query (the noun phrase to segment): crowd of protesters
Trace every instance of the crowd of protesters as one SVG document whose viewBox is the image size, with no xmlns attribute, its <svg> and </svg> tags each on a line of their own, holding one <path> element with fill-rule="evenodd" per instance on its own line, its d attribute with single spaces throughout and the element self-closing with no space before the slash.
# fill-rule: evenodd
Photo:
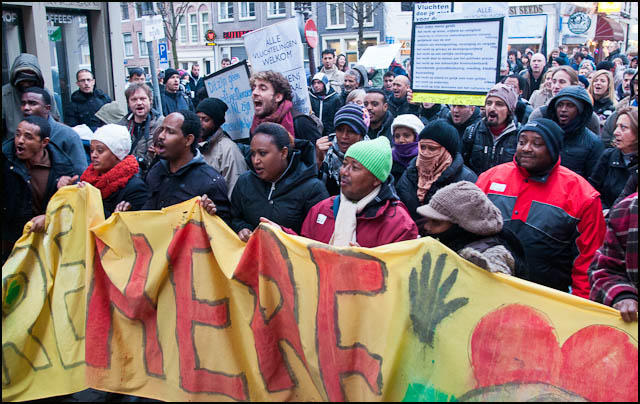
<svg viewBox="0 0 640 404">
<path fill-rule="evenodd" d="M 638 102 L 637 56 L 627 57 L 613 41 L 607 58 L 597 64 L 585 46 L 569 57 L 565 49 L 554 49 L 548 54 L 511 50 L 501 79 L 487 93 L 483 106 L 414 103 L 409 73 L 395 60 L 384 73 L 349 63 L 331 49 L 322 50 L 322 65 L 308 83 L 312 111 L 306 114 L 293 110 L 293 91 L 284 75 L 273 71 L 253 72 L 250 81 L 255 114 L 248 141 L 234 140 L 223 129 L 228 106 L 221 100 L 207 97 L 197 64 L 185 75 L 171 68 L 163 72 L 161 93 L 162 115 L 154 109 L 152 92 L 144 82 L 144 72 L 133 72 L 125 92 L 127 111 L 121 111 L 97 85 L 91 70 L 76 72 L 78 88 L 61 118 L 33 54 L 20 54 L 11 66 L 10 83 L 3 85 L 2 179 L 7 191 L 2 199 L 2 261 L 6 260 L 24 228 L 32 233 L 46 231 L 45 206 L 59 187 L 91 184 L 101 191 L 105 215 L 134 210 L 157 210 L 199 196 L 204 210 L 221 218 L 246 242 L 261 222 L 270 222 L 288 232 L 333 245 L 372 247 L 427 236 L 435 237 L 470 261 L 490 271 L 509 274 L 615 307 L 626 321 L 638 320 L 637 233 Z"/>
</svg>

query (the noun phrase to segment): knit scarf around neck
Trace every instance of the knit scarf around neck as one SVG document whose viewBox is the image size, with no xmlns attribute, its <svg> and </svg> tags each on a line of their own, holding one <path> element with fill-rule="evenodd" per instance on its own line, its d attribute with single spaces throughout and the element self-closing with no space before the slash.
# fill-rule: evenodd
<svg viewBox="0 0 640 404">
<path fill-rule="evenodd" d="M 270 122 L 277 123 L 281 125 L 295 138 L 293 119 L 291 111 L 293 105 L 291 101 L 285 99 L 280 105 L 274 112 L 266 116 L 261 118 L 255 115 L 253 121 L 251 128 L 251 133 L 254 133 L 255 128 L 260 124 L 264 122 Z"/>
<path fill-rule="evenodd" d="M 394 161 L 402 165 L 405 169 L 409 164 L 412 159 L 417 156 L 418 152 L 418 141 L 413 142 L 405 144 L 394 144 L 392 151 L 393 162 Z"/>
<path fill-rule="evenodd" d="M 115 192 L 125 187 L 128 182 L 133 176 L 139 172 L 139 165 L 134 155 L 128 155 L 109 171 L 101 175 L 94 168 L 92 164 L 85 170 L 80 179 L 81 180 L 89 183 L 99 189 L 103 199 L 107 198 Z"/>
<path fill-rule="evenodd" d="M 357 223 L 357 214 L 361 213 L 364 208 L 380 193 L 381 184 L 367 195 L 358 201 L 354 202 L 346 198 L 342 192 L 340 194 L 340 203 L 334 226 L 334 232 L 329 242 L 330 245 L 342 247 L 348 247 L 350 242 L 356 243 L 357 237 L 356 231 Z"/>
<path fill-rule="evenodd" d="M 424 151 L 419 149 L 416 164 L 418 175 L 417 196 L 420 202 L 423 202 L 426 195 L 432 185 L 451 164 L 453 160 L 451 154 L 443 147 L 433 140 L 426 139 L 418 141 L 420 145 L 424 144 L 434 146 L 440 146 L 435 151 L 429 151 L 428 148 Z"/>
</svg>

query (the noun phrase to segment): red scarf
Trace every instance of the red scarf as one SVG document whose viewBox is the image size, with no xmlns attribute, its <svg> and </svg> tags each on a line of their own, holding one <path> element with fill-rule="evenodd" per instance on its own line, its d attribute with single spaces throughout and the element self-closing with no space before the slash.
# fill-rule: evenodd
<svg viewBox="0 0 640 404">
<path fill-rule="evenodd" d="M 109 171 L 101 175 L 94 168 L 92 163 L 81 176 L 80 180 L 87 182 L 99 189 L 103 199 L 108 197 L 115 192 L 125 187 L 128 182 L 133 176 L 139 172 L 139 165 L 134 155 L 128 155 Z"/>
<path fill-rule="evenodd" d="M 294 126 L 291 111 L 293 105 L 291 101 L 285 99 L 280 105 L 276 111 L 266 117 L 260 118 L 254 115 L 253 124 L 252 122 L 251 130 L 252 135 L 256 127 L 260 124 L 264 122 L 270 122 L 277 123 L 283 126 L 290 134 L 295 139 Z"/>
</svg>

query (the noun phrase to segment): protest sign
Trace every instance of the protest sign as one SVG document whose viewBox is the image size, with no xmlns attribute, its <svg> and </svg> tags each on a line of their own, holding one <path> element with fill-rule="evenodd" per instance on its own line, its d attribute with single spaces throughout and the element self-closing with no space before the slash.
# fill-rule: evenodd
<svg viewBox="0 0 640 404">
<path fill-rule="evenodd" d="M 254 114 L 254 106 L 252 100 L 252 92 L 249 80 L 250 75 L 246 59 L 241 62 L 230 66 L 213 73 L 205 78 L 204 81 L 208 96 L 220 99 L 227 104 L 228 108 L 225 114 L 225 123 L 221 127 L 234 139 L 240 139 L 249 137 Z"/>
<path fill-rule="evenodd" d="M 401 42 L 392 44 L 386 44 L 366 47 L 367 48 L 357 63 L 360 64 L 367 68 L 384 69 L 388 68 L 402 46 Z"/>
<path fill-rule="evenodd" d="M 373 248 L 335 248 L 261 224 L 246 244 L 218 217 L 207 214 L 195 198 L 162 210 L 118 213 L 97 223 L 91 212 L 102 212 L 100 195 L 90 184 L 83 189 L 71 186 L 53 196 L 48 212 L 49 234 L 24 236 L 3 268 L 3 400 L 21 401 L 68 393 L 87 387 L 171 401 L 551 401 L 638 401 L 638 323 L 624 323 L 617 310 L 575 296 L 501 274 L 492 274 L 471 264 L 434 239 L 424 238 Z"/>
<path fill-rule="evenodd" d="M 304 66 L 303 49 L 297 20 L 293 18 L 244 34 L 243 38 L 248 57 L 254 72 L 271 70 L 281 73 L 290 83 L 293 93 L 293 109 L 305 114 L 310 112 L 311 108 L 308 92 L 306 74 Z"/>
<path fill-rule="evenodd" d="M 412 28 L 412 79 L 413 101 L 447 104 L 470 105 L 483 105 L 486 92 L 498 81 L 501 61 L 506 51 L 506 35 L 505 20 L 507 13 L 507 3 L 454 3 L 415 3 Z"/>
</svg>

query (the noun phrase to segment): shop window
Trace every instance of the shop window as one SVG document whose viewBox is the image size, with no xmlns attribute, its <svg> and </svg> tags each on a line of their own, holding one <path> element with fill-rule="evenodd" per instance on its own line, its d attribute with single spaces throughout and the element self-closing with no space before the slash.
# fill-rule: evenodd
<svg viewBox="0 0 640 404">
<path fill-rule="evenodd" d="M 193 43 L 197 43 L 199 39 L 198 30 L 198 25 L 197 14 L 189 14 L 189 18 L 190 38 L 190 42 Z"/>
<path fill-rule="evenodd" d="M 24 34 L 24 30 L 22 26 L 22 15 L 19 9 L 3 9 L 2 36 L 2 84 L 9 83 L 11 65 L 17 56 L 21 53 L 25 52 Z"/>
<path fill-rule="evenodd" d="M 221 22 L 226 22 L 233 21 L 233 2 L 219 2 L 218 5 L 218 21 Z"/>
<path fill-rule="evenodd" d="M 204 41 L 204 36 L 209 29 L 209 13 L 207 12 L 202 12 L 200 15 L 201 25 L 201 29 L 202 35 L 201 40 Z"/>
<path fill-rule="evenodd" d="M 241 2 L 240 5 L 240 20 L 251 20 L 256 18 L 255 9 L 255 2 Z"/>
<path fill-rule="evenodd" d="M 285 2 L 268 2 L 267 5 L 267 18 L 274 18 L 285 17 L 286 15 L 286 6 Z"/>
<path fill-rule="evenodd" d="M 132 37 L 131 33 L 124 33 L 123 35 L 124 47 L 124 51 L 125 57 L 133 57 L 133 52 Z"/>
<path fill-rule="evenodd" d="M 129 20 L 129 3 L 123 2 L 121 4 L 120 2 L 121 14 L 121 20 L 124 21 Z"/>
<path fill-rule="evenodd" d="M 147 57 L 148 55 L 148 50 L 146 42 L 144 40 L 142 31 L 137 33 L 138 40 L 139 56 L 142 57 Z"/>
<path fill-rule="evenodd" d="M 342 28 L 346 28 L 345 19 L 345 7 L 344 3 L 327 3 L 327 28 L 330 29 Z"/>
<path fill-rule="evenodd" d="M 334 49 L 335 51 L 336 56 L 342 53 L 342 48 L 341 44 L 340 39 L 327 39 L 326 41 L 326 45 L 324 49 Z"/>
</svg>

